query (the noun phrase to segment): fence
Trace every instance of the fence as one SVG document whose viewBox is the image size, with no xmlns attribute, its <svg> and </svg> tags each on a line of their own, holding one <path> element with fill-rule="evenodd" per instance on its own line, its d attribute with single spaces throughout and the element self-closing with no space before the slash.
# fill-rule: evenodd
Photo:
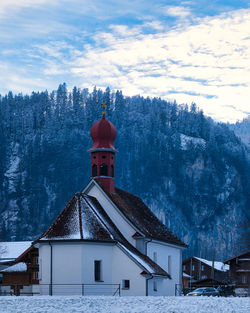
<svg viewBox="0 0 250 313">
<path fill-rule="evenodd" d="M 121 292 L 120 284 L 52 284 L 54 285 L 48 284 L 40 284 L 38 285 L 32 285 L 28 286 L 20 285 L 0 285 L 0 296 L 9 295 L 17 295 L 15 296 L 24 295 L 54 295 L 75 295 L 90 296 L 94 295 L 114 296 L 120 296 Z"/>
</svg>

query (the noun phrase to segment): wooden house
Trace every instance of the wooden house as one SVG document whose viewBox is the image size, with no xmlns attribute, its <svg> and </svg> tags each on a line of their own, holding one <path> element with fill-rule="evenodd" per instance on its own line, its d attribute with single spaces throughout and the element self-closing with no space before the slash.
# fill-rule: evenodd
<svg viewBox="0 0 250 313">
<path fill-rule="evenodd" d="M 223 282 L 227 282 L 229 278 L 229 266 L 223 263 L 224 262 L 214 261 L 214 262 L 201 258 L 193 256 L 183 261 L 182 265 L 182 269 L 184 273 L 190 275 L 191 279 L 190 285 L 195 282 L 198 281 L 208 279 L 212 279 L 217 280 Z"/>
<path fill-rule="evenodd" d="M 231 281 L 234 283 L 237 288 L 249 288 L 250 284 L 250 251 L 245 252 L 224 261 L 225 264 L 229 265 L 229 273 Z"/>
</svg>

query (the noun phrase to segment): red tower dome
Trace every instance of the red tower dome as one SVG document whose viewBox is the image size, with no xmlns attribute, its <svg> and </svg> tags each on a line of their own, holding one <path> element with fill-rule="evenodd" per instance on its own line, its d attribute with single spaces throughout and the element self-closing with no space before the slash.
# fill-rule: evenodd
<svg viewBox="0 0 250 313">
<path fill-rule="evenodd" d="M 105 118 L 105 113 L 102 118 L 100 120 L 93 124 L 93 125 L 90 132 L 93 142 L 93 144 L 90 150 L 91 151 L 95 149 L 102 149 L 102 148 L 115 150 L 113 144 L 115 140 L 116 136 L 116 129 L 114 125 L 109 121 Z"/>
<path fill-rule="evenodd" d="M 104 111 L 101 119 L 93 124 L 90 131 L 93 142 L 92 146 L 89 150 L 91 153 L 91 177 L 94 178 L 101 183 L 105 190 L 111 193 L 115 192 L 114 178 L 115 166 L 115 155 L 116 151 L 113 144 L 115 140 L 116 136 L 116 129 L 114 125 L 109 121 L 105 117 L 105 113 Z M 103 107 L 107 106 L 103 102 Z"/>
</svg>

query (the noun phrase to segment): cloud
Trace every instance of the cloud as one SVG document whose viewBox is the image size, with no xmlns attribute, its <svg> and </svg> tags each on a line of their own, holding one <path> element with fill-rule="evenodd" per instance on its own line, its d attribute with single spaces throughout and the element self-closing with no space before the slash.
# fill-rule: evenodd
<svg viewBox="0 0 250 313">
<path fill-rule="evenodd" d="M 181 103 L 190 103 L 194 100 L 207 113 L 220 120 L 231 121 L 244 117 L 244 112 L 249 102 L 250 92 L 250 41 L 247 37 L 248 29 L 250 29 L 250 10 L 241 10 L 211 18 L 200 19 L 196 25 L 189 25 L 185 30 L 180 29 L 154 34 L 137 34 L 132 39 L 128 28 L 128 36 L 124 38 L 124 33 L 115 32 L 111 33 L 102 32 L 96 35 L 96 47 L 86 46 L 86 51 L 70 62 L 69 71 L 83 80 L 101 86 L 110 85 L 114 88 L 123 89 L 126 94 L 140 93 L 146 96 L 160 96 L 164 98 L 174 97 Z M 232 106 L 236 106 L 239 110 L 235 115 Z M 100 39 L 102 43 L 100 47 L 98 42 Z"/>
<path fill-rule="evenodd" d="M 152 15 L 140 14 L 143 1 L 137 1 L 135 6 L 126 6 L 125 1 L 121 1 L 121 7 L 115 6 L 113 11 L 109 12 L 115 2 L 109 1 L 99 7 L 86 0 L 86 6 L 79 6 L 79 1 L 73 1 L 68 11 L 63 14 L 54 12 L 54 20 L 43 19 L 49 11 L 43 11 L 43 15 L 38 15 L 37 24 L 34 20 L 24 23 L 23 16 L 20 33 L 25 29 L 24 36 L 31 37 L 33 41 L 27 43 L 22 39 L 20 47 L 2 49 L 0 53 L 5 61 L 0 64 L 1 72 L 3 67 L 4 73 L 0 79 L 0 83 L 5 89 L 28 90 L 37 90 L 38 86 L 50 89 L 56 88 L 58 83 L 66 81 L 70 87 L 74 84 L 84 87 L 90 87 L 94 85 L 103 88 L 109 85 L 112 89 L 122 89 L 124 94 L 129 95 L 159 96 L 166 99 L 176 99 L 178 103 L 189 103 L 194 102 L 208 114 L 219 120 L 228 121 L 233 121 L 244 118 L 250 96 L 250 39 L 249 35 L 250 23 L 250 10 L 246 9 L 229 12 L 213 17 L 195 18 L 191 9 L 184 7 L 182 3 L 178 6 L 161 7 L 161 13 L 165 16 L 164 20 L 155 15 L 156 9 L 149 11 Z M 105 21 L 103 28 L 97 26 L 89 32 L 88 25 L 80 23 L 78 28 L 75 23 L 67 23 L 70 19 L 79 21 L 90 12 L 94 5 L 93 21 L 86 17 L 87 22 L 98 24 L 100 20 Z M 18 6 L 18 1 L 11 0 L 17 10 L 32 5 L 33 1 L 23 0 L 24 6 Z M 169 28 L 169 20 L 166 16 L 177 19 L 178 23 L 173 28 Z M 125 22 L 137 13 L 138 20 L 133 23 Z M 47 0 L 39 0 L 37 5 L 45 3 L 49 6 Z M 107 20 L 116 14 L 119 18 L 112 20 Z M 0 5 L 0 16 L 1 8 L 6 11 L 7 6 Z M 149 1 L 145 7 L 150 8 Z M 103 17 L 106 7 L 107 15 Z M 16 67 L 17 60 L 21 61 Z M 124 22 L 119 21 L 121 16 Z M 76 13 L 78 7 L 80 14 Z M 40 40 L 35 39 L 36 34 Z"/>
<path fill-rule="evenodd" d="M 180 18 L 185 18 L 191 14 L 190 8 L 181 6 L 168 6 L 164 8 L 163 7 L 163 12 L 166 16 L 167 15 Z"/>
<path fill-rule="evenodd" d="M 26 8 L 31 8 L 38 7 L 45 4 L 45 3 L 50 1 L 46 0 L 5 0 L 1 0 L 0 5 L 0 17 L 7 17 L 11 15 L 21 9 Z"/>
</svg>

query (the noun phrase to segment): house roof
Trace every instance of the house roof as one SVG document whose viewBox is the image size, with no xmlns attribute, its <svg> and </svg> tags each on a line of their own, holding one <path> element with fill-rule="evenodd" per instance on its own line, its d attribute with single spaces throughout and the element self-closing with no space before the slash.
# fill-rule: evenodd
<svg viewBox="0 0 250 313">
<path fill-rule="evenodd" d="M 108 193 L 104 190 L 109 197 L 118 208 L 124 215 L 144 236 L 168 243 L 179 246 L 186 247 L 188 246 L 184 243 L 167 228 L 152 212 L 144 203 L 140 198 L 132 194 L 120 189 L 115 188 L 115 193 Z M 135 232 L 135 236 L 137 235 Z"/>
<path fill-rule="evenodd" d="M 250 250 L 249 250 L 247 251 L 246 251 L 242 253 L 228 259 L 223 262 L 226 263 L 227 263 L 227 262 L 236 258 L 238 258 L 246 255 L 250 256 Z"/>
<path fill-rule="evenodd" d="M 83 241 L 106 242 L 114 243 L 130 257 L 140 265 L 143 269 L 143 273 L 157 275 L 165 276 L 170 278 L 170 275 L 148 257 L 141 253 L 126 240 L 104 210 L 99 202 L 96 198 L 82 193 L 75 195 L 68 203 L 64 209 L 55 220 L 48 229 L 36 242 L 74 240 Z"/>
<path fill-rule="evenodd" d="M 0 263 L 11 262 L 15 260 L 18 257 L 26 250 L 31 246 L 32 242 L 30 241 L 18 241 L 14 242 L 0 242 Z"/>
<path fill-rule="evenodd" d="M 223 262 L 218 261 L 214 261 L 214 269 L 225 272 L 229 270 L 229 266 L 224 264 Z M 200 261 L 210 266 L 211 268 L 213 264 L 213 262 L 208 260 L 196 257 L 193 257 Z"/>
<path fill-rule="evenodd" d="M 2 270 L 1 273 L 5 273 L 20 272 L 26 272 L 27 270 L 27 264 L 22 262 L 15 264 L 6 268 L 7 269 Z"/>
<path fill-rule="evenodd" d="M 229 266 L 224 264 L 223 262 L 218 261 L 214 261 L 214 269 L 220 271 L 225 272 L 229 270 Z M 201 258 L 195 256 L 191 256 L 193 257 L 190 257 L 182 262 L 184 264 L 188 262 L 188 261 L 192 259 L 196 259 L 196 260 L 209 266 L 212 267 L 213 263 L 212 261 Z"/>
<path fill-rule="evenodd" d="M 113 237 L 103 222 L 98 216 L 92 206 L 89 205 L 90 197 L 82 194 L 75 194 L 72 198 L 68 203 L 64 209 L 55 220 L 48 229 L 39 239 L 40 241 L 45 240 L 72 240 L 76 239 L 80 240 L 101 241 L 114 241 Z"/>
</svg>

